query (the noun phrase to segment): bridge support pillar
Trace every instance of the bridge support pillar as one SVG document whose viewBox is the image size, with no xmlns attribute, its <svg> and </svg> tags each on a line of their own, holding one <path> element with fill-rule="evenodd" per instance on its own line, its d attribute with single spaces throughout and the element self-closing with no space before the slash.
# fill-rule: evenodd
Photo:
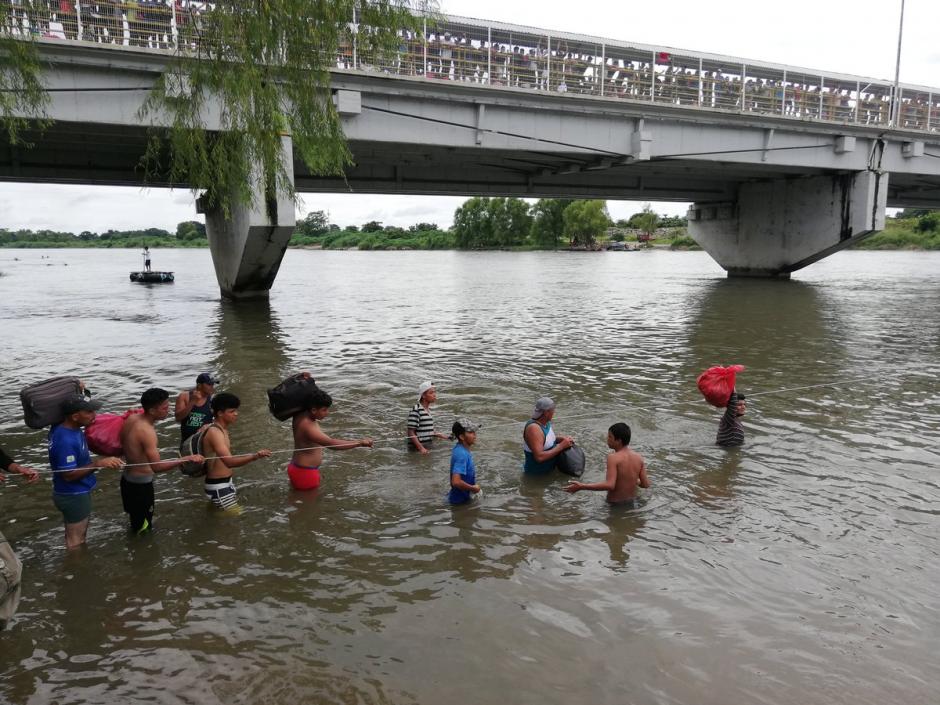
<svg viewBox="0 0 940 705">
<path fill-rule="evenodd" d="M 736 202 L 696 203 L 689 209 L 689 234 L 732 276 L 775 277 L 788 278 L 791 273 L 855 243 L 884 228 L 888 174 L 871 171 L 740 184 Z"/>
<path fill-rule="evenodd" d="M 295 204 L 288 194 L 277 191 L 256 174 L 252 183 L 253 201 L 249 206 L 234 201 L 228 216 L 218 206 L 200 207 L 200 212 L 205 213 L 208 239 L 218 282 L 223 298 L 236 299 L 267 297 L 275 279 L 296 223 Z M 292 142 L 288 135 L 281 140 L 290 177 L 293 178 Z"/>
</svg>

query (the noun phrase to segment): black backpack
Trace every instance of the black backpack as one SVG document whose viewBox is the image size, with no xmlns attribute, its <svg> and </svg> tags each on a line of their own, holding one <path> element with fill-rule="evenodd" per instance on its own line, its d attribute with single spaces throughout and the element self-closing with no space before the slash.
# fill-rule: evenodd
<svg viewBox="0 0 940 705">
<path fill-rule="evenodd" d="M 270 412 L 279 421 L 286 421 L 296 414 L 306 409 L 310 392 L 317 388 L 314 378 L 303 372 L 286 379 L 275 387 L 267 391 Z"/>
</svg>

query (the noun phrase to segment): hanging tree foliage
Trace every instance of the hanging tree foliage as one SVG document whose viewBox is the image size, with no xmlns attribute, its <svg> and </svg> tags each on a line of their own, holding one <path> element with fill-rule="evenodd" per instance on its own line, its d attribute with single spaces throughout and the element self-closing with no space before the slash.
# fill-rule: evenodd
<svg viewBox="0 0 940 705">
<path fill-rule="evenodd" d="M 216 3 L 197 14 L 186 15 L 179 28 L 180 38 L 171 68 L 161 77 L 140 111 L 142 119 L 169 117 L 170 127 L 154 128 L 144 160 L 148 175 L 191 184 L 194 189 L 205 189 L 208 203 L 228 211 L 235 202 L 248 203 L 252 200 L 251 182 L 253 173 L 263 180 L 266 192 L 296 193 L 282 150 L 281 136 L 290 135 L 295 153 L 313 174 L 340 175 L 352 160 L 331 98 L 329 73 L 341 48 L 355 45 L 358 56 L 371 63 L 394 55 L 399 45 L 398 31 L 418 28 L 408 0 L 241 0 Z M 204 130 L 204 118 L 215 104 L 220 107 L 220 130 L 212 132 Z"/>
<path fill-rule="evenodd" d="M 282 148 L 282 135 L 291 136 L 294 153 L 314 174 L 339 175 L 352 160 L 330 94 L 330 73 L 342 48 L 355 46 L 362 63 L 390 62 L 398 50 L 400 30 L 417 31 L 420 25 L 411 8 L 430 10 L 429 2 L 421 0 L 225 0 L 195 8 L 191 5 L 182 13 L 176 50 L 165 73 L 159 77 L 138 114 L 144 124 L 154 124 L 142 163 L 147 179 L 189 184 L 195 190 L 205 190 L 208 203 L 229 212 L 234 203 L 251 203 L 253 178 L 262 178 L 266 195 L 279 191 L 296 195 Z M 0 22 L 0 124 L 14 143 L 29 122 L 21 116 L 41 117 L 48 98 L 42 87 L 40 58 L 31 35 L 4 24 Z M 218 130 L 206 131 L 206 116 L 218 113 Z M 29 6 L 40 0 L 23 0 Z"/>
<path fill-rule="evenodd" d="M 24 145 L 23 132 L 34 123 L 40 129 L 49 123 L 44 114 L 49 101 L 48 94 L 44 91 L 40 77 L 41 62 L 32 40 L 32 35 L 24 33 L 23 28 L 14 22 L 5 7 L 0 15 L 0 127 L 11 145 Z M 24 0 L 29 5 L 36 0 Z"/>
</svg>

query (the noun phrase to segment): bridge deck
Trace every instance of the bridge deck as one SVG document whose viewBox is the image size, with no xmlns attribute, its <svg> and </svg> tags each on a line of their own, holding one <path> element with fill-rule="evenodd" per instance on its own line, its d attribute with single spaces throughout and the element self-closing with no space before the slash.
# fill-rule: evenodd
<svg viewBox="0 0 940 705">
<path fill-rule="evenodd" d="M 530 89 L 546 93 L 581 94 L 634 101 L 776 116 L 830 123 L 888 127 L 930 133 L 940 132 L 940 88 L 902 84 L 896 97 L 890 81 L 758 61 L 458 17 L 441 16 L 425 20 L 422 33 L 401 32 L 399 50 L 388 56 L 368 56 L 358 48 L 357 27 L 354 16 L 334 61 L 337 69 L 420 77 L 435 80 Z M 49 3 L 44 10 L 10 4 L 1 19 L 7 32 L 58 41 L 140 47 L 166 52 L 197 45 L 202 2 L 165 0 L 141 1 L 133 8 L 110 3 L 77 0 L 72 4 Z M 72 7 L 64 12 L 52 11 L 53 7 Z"/>
</svg>

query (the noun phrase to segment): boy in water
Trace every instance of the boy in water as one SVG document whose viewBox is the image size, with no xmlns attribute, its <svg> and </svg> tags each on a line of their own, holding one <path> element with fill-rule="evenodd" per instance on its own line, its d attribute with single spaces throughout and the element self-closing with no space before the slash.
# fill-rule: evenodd
<svg viewBox="0 0 940 705">
<path fill-rule="evenodd" d="M 373 448 L 373 441 L 368 438 L 356 440 L 340 440 L 329 437 L 321 428 L 319 422 L 327 418 L 332 402 L 331 396 L 319 388 L 312 390 L 307 400 L 307 409 L 294 415 L 292 421 L 295 451 L 288 466 L 288 475 L 292 487 L 297 490 L 311 490 L 319 487 L 321 479 L 319 470 L 323 457 L 323 448 L 327 447 L 333 450 L 346 450 L 361 447 Z"/>
<path fill-rule="evenodd" d="M 474 461 L 470 450 L 476 440 L 477 426 L 465 418 L 456 420 L 452 427 L 452 432 L 457 442 L 452 451 L 450 466 L 450 484 L 451 488 L 448 495 L 448 502 L 452 505 L 459 505 L 470 501 L 481 489 L 476 482 Z"/>
<path fill-rule="evenodd" d="M 716 444 L 723 447 L 733 447 L 742 445 L 744 441 L 744 431 L 743 426 L 739 418 L 745 414 L 746 410 L 745 396 L 733 390 L 730 396 L 724 413 L 720 421 L 716 439 Z"/>
<path fill-rule="evenodd" d="M 159 388 L 150 388 L 143 393 L 140 400 L 144 413 L 129 416 L 124 422 L 120 434 L 125 460 L 132 467 L 125 467 L 121 476 L 120 487 L 124 511 L 129 515 L 131 531 L 136 534 L 143 534 L 152 528 L 154 509 L 154 473 L 169 471 L 186 462 L 204 463 L 204 458 L 198 454 L 170 460 L 160 460 L 155 423 L 168 417 L 170 409 L 169 392 Z"/>
<path fill-rule="evenodd" d="M 606 478 L 603 482 L 591 483 L 572 482 L 563 489 L 572 494 L 582 490 L 607 491 L 607 502 L 612 505 L 624 505 L 635 506 L 637 488 L 649 488 L 650 484 L 647 477 L 644 458 L 628 447 L 631 437 L 631 428 L 623 422 L 610 426 L 607 436 L 607 446 L 614 451 L 606 457 Z"/>
<path fill-rule="evenodd" d="M 238 420 L 240 399 L 233 394 L 224 392 L 213 396 L 211 404 L 214 420 L 205 433 L 203 440 L 203 449 L 207 467 L 204 490 L 207 497 L 213 505 L 225 510 L 237 509 L 237 499 L 232 470 L 246 465 L 258 459 L 271 456 L 271 450 L 263 449 L 254 453 L 232 457 L 228 428 Z"/>
</svg>

